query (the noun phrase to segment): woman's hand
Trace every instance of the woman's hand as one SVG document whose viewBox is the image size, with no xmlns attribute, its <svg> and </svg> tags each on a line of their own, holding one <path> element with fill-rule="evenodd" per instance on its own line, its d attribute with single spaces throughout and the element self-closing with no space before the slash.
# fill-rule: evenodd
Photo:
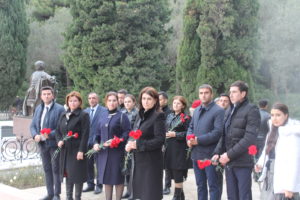
<svg viewBox="0 0 300 200">
<path fill-rule="evenodd" d="M 77 155 L 77 160 L 83 160 L 83 156 L 84 156 L 83 152 L 78 152 Z"/>
<path fill-rule="evenodd" d="M 262 171 L 262 166 L 257 164 L 256 164 L 254 169 L 256 173 L 258 173 Z"/>
<path fill-rule="evenodd" d="M 94 144 L 93 149 L 96 151 L 100 151 L 100 145 L 98 144 Z"/>
<path fill-rule="evenodd" d="M 108 140 L 102 145 L 105 147 L 109 147 L 111 143 L 112 139 Z"/>
<path fill-rule="evenodd" d="M 64 142 L 63 141 L 59 141 L 57 145 L 58 145 L 59 149 L 60 148 L 64 145 Z"/>
<path fill-rule="evenodd" d="M 125 149 L 128 153 L 129 152 L 133 149 L 136 149 L 136 141 L 128 141 L 128 142 L 125 147 Z"/>
<path fill-rule="evenodd" d="M 284 191 L 285 193 L 285 197 L 291 199 L 293 196 L 293 192 L 289 191 Z"/>
<path fill-rule="evenodd" d="M 176 137 L 176 133 L 173 131 L 168 131 L 166 134 L 166 138 Z"/>
</svg>

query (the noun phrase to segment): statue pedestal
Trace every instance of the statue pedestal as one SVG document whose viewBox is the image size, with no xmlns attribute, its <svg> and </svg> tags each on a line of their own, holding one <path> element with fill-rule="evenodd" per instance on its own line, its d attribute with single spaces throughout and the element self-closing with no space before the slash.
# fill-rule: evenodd
<svg viewBox="0 0 300 200">
<path fill-rule="evenodd" d="M 32 119 L 32 117 L 28 116 L 14 116 L 13 119 L 13 133 L 18 137 L 24 136 L 22 137 L 25 138 L 30 138 L 32 137 L 30 131 L 30 126 Z"/>
</svg>

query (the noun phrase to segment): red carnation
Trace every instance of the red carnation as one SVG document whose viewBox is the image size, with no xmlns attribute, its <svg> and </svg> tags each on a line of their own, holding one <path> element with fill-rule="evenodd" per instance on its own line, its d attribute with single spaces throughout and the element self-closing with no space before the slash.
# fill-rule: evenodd
<svg viewBox="0 0 300 200">
<path fill-rule="evenodd" d="M 78 135 L 80 134 L 76 133 L 72 136 L 76 139 L 80 136 Z"/>
<path fill-rule="evenodd" d="M 51 129 L 50 128 L 46 128 L 45 130 L 45 134 L 49 135 L 51 133 Z"/>
<path fill-rule="evenodd" d="M 195 139 L 195 134 L 192 134 L 187 136 L 187 140 L 194 139 Z"/>
<path fill-rule="evenodd" d="M 200 100 L 196 100 L 192 103 L 191 107 L 194 108 L 196 108 L 201 105 L 201 101 Z"/>
<path fill-rule="evenodd" d="M 129 136 L 135 139 L 136 140 L 140 138 L 142 134 L 142 131 L 138 129 L 139 130 L 134 131 L 130 131 Z"/>
<path fill-rule="evenodd" d="M 252 145 L 248 147 L 248 154 L 253 156 L 257 154 L 257 149 L 255 145 Z"/>
<path fill-rule="evenodd" d="M 197 164 L 199 168 L 200 169 L 204 169 L 205 167 L 205 165 L 203 161 L 201 160 L 197 160 Z"/>
<path fill-rule="evenodd" d="M 124 140 L 123 138 L 118 138 L 117 136 L 113 136 L 115 137 L 111 140 L 110 147 L 111 148 L 117 148 L 121 142 L 125 141 Z"/>
<path fill-rule="evenodd" d="M 210 166 L 211 165 L 211 161 L 209 160 L 205 160 L 204 163 L 205 167 Z"/>
<path fill-rule="evenodd" d="M 70 130 L 67 134 L 68 137 L 71 137 L 73 134 L 72 130 L 71 132 Z"/>
</svg>

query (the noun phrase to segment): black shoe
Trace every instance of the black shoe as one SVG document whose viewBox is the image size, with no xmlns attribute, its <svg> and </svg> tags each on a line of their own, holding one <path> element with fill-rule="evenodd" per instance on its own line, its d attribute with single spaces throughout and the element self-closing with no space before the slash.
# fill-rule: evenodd
<svg viewBox="0 0 300 200">
<path fill-rule="evenodd" d="M 171 190 L 170 192 L 170 188 L 166 187 L 163 191 L 163 195 L 167 195 L 170 194 Z"/>
<path fill-rule="evenodd" d="M 60 196 L 58 195 L 54 195 L 53 199 L 51 200 L 60 200 Z"/>
<path fill-rule="evenodd" d="M 48 195 L 44 197 L 39 200 L 52 200 L 53 196 L 50 196 Z"/>
<path fill-rule="evenodd" d="M 123 199 L 129 198 L 130 194 L 129 195 L 128 191 L 122 196 L 122 200 Z"/>
<path fill-rule="evenodd" d="M 96 185 L 95 187 L 94 194 L 98 194 L 102 193 L 102 188 Z"/>
<path fill-rule="evenodd" d="M 94 191 L 94 187 L 88 186 L 86 188 L 81 191 L 84 192 Z"/>
</svg>

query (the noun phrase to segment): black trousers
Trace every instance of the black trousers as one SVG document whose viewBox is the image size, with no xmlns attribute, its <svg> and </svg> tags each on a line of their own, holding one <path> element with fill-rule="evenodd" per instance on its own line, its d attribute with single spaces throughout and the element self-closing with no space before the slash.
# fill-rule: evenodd
<svg viewBox="0 0 300 200">
<path fill-rule="evenodd" d="M 56 147 L 47 147 L 45 143 L 43 143 L 39 145 L 40 149 L 40 153 L 42 161 L 42 163 L 45 175 L 45 179 L 48 196 L 60 195 L 61 193 L 61 184 L 59 170 L 59 155 L 52 163 L 51 160 L 52 156 L 56 149 Z"/>
</svg>

